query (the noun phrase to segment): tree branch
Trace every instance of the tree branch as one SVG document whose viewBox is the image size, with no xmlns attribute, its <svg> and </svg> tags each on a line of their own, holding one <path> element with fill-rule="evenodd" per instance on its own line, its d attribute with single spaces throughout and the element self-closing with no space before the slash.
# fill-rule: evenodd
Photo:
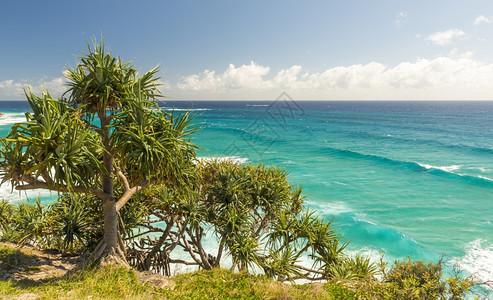
<svg viewBox="0 0 493 300">
<path fill-rule="evenodd" d="M 15 189 L 21 191 L 21 190 L 44 189 L 60 192 L 68 193 L 69 192 L 84 193 L 88 193 L 92 194 L 96 196 L 102 200 L 112 200 L 113 196 L 106 193 L 100 190 L 93 188 L 86 188 L 81 186 L 77 186 L 70 188 L 65 185 L 61 185 L 57 187 L 48 184 L 48 183 L 40 181 L 36 181 L 30 184 L 20 185 L 16 186 Z"/>
<path fill-rule="evenodd" d="M 126 177 L 120 169 L 118 167 L 117 172 L 118 178 L 121 180 L 124 186 L 124 188 L 126 192 L 130 190 L 130 186 L 128 181 Z"/>
<path fill-rule="evenodd" d="M 325 273 L 320 271 L 309 268 L 301 265 L 295 264 L 294 265 L 294 266 L 300 269 L 307 271 L 311 273 L 317 273 L 315 274 L 325 275 Z"/>
<path fill-rule="evenodd" d="M 85 126 L 90 129 L 94 131 L 100 135 L 104 134 L 103 133 L 103 131 L 100 127 L 94 126 L 96 125 L 91 124 L 85 120 L 81 120 L 83 121 Z"/>
<path fill-rule="evenodd" d="M 147 182 L 145 182 L 141 185 L 135 186 L 134 187 L 127 190 L 124 194 L 116 203 L 116 210 L 119 211 L 130 199 L 136 192 L 143 188 L 147 185 Z"/>
<path fill-rule="evenodd" d="M 170 259 L 169 262 L 172 263 L 180 264 L 191 265 L 200 265 L 199 263 L 195 262 L 188 262 L 183 260 L 177 259 Z"/>
</svg>

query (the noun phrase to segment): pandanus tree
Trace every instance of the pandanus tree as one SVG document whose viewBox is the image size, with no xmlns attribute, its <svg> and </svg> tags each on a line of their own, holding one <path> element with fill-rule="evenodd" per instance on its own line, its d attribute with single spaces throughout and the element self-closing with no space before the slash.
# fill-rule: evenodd
<svg viewBox="0 0 493 300">
<path fill-rule="evenodd" d="M 14 125 L 10 134 L 0 140 L 2 144 L 0 164 L 0 174 L 3 182 L 10 181 L 15 190 L 46 189 L 64 193 L 78 193 L 95 195 L 101 200 L 104 216 L 104 236 L 90 257 L 126 264 L 124 253 L 125 251 L 119 231 L 119 211 L 140 189 L 155 181 L 180 183 L 184 181 L 193 165 L 195 151 L 189 137 L 194 128 L 190 125 L 188 113 L 176 116 L 161 110 L 155 102 L 161 95 L 158 89 L 157 67 L 140 76 L 132 64 L 124 62 L 118 57 L 114 57 L 106 47 L 103 39 L 98 43 L 95 39 L 92 47 L 88 42 L 88 52 L 78 56 L 79 61 L 75 68 L 66 71 L 68 89 L 61 99 L 54 99 L 46 90 L 40 98 L 27 89 L 26 96 L 32 110 L 26 114 L 26 121 Z"/>
<path fill-rule="evenodd" d="M 290 185 L 288 181 L 288 173 L 282 169 L 260 165 L 240 165 L 230 161 L 202 160 L 196 164 L 197 174 L 186 188 L 175 189 L 171 186 L 155 185 L 147 187 L 137 196 L 146 207 L 147 212 L 139 227 L 140 232 L 133 237 L 134 246 L 129 254 L 129 263 L 141 270 L 152 270 L 171 276 L 172 264 L 195 265 L 207 270 L 230 263 L 231 270 L 263 272 L 267 276 L 280 281 L 293 281 L 298 279 L 317 280 L 333 279 L 337 275 L 337 270 L 342 269 L 348 276 L 365 276 L 375 271 L 369 261 L 359 262 L 344 255 L 343 251 L 347 244 L 341 242 L 341 237 L 331 226 L 331 222 L 326 222 L 305 206 L 301 188 Z M 217 247 L 205 247 L 215 240 Z M 369 272 L 361 272 L 362 267 L 366 267 Z M 303 265 L 303 261 L 311 263 L 311 266 Z"/>
</svg>

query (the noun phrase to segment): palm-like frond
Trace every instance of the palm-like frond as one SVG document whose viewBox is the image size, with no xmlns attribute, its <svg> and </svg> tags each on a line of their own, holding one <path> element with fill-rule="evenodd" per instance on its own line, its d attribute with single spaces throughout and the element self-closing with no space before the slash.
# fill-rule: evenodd
<svg viewBox="0 0 493 300">
<path fill-rule="evenodd" d="M 291 281 L 296 277 L 302 276 L 302 271 L 296 265 L 300 257 L 301 253 L 295 250 L 292 245 L 288 245 L 278 251 L 270 250 L 269 255 L 261 264 L 262 268 L 263 268 L 266 275 L 271 278 L 275 278 L 280 281 L 290 280 Z"/>
<path fill-rule="evenodd" d="M 6 139 L 1 141 L 3 145 L 2 154 L 3 160 L 0 164 L 0 168 L 3 172 L 3 181 L 11 180 L 14 186 L 40 177 L 54 187 L 65 186 L 72 187 L 76 185 L 89 187 L 96 184 L 97 175 L 102 169 L 98 156 L 102 154 L 102 149 L 93 132 L 87 129 L 83 122 L 79 119 L 77 110 L 71 109 L 62 101 L 53 99 L 48 93 L 44 93 L 42 97 L 38 97 L 30 92 L 26 94 L 33 113 L 27 113 L 25 122 L 15 124 Z"/>
<path fill-rule="evenodd" d="M 158 109 L 150 109 L 144 99 L 129 104 L 116 116 L 112 134 L 112 143 L 117 156 L 123 167 L 131 177 L 137 180 L 144 178 L 166 178 L 177 181 L 190 169 L 195 156 L 194 145 L 188 140 L 188 136 L 194 131 L 187 113 L 180 118 L 175 118 L 171 115 Z"/>
<path fill-rule="evenodd" d="M 132 91 L 136 78 L 137 73 L 130 63 L 125 63 L 119 58 L 115 57 L 108 51 L 104 41 L 98 42 L 94 38 L 92 49 L 88 41 L 88 52 L 78 56 L 80 62 L 75 68 L 67 70 L 66 78 L 69 80 L 67 84 L 69 88 L 65 94 L 68 94 L 71 105 L 83 107 L 85 112 L 91 114 L 107 109 L 116 109 L 122 104 L 121 101 Z"/>
</svg>

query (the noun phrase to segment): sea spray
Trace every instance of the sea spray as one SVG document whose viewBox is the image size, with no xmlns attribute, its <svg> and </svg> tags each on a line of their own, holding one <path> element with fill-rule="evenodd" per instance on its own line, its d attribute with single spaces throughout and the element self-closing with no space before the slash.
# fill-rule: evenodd
<svg viewBox="0 0 493 300">
<path fill-rule="evenodd" d="M 478 282 L 488 282 L 490 287 L 493 288 L 493 243 L 481 239 L 477 239 L 465 245 L 465 249 L 466 255 L 452 259 L 452 262 L 455 262 L 460 269 L 467 271 L 474 280 Z"/>
</svg>

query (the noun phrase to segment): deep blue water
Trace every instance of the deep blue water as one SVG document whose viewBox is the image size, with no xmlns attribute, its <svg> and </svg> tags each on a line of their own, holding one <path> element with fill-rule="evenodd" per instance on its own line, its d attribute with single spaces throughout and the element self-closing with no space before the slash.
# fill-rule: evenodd
<svg viewBox="0 0 493 300">
<path fill-rule="evenodd" d="M 347 250 L 363 252 L 378 258 L 380 251 L 389 260 L 410 256 L 415 259 L 438 260 L 443 254 L 446 261 L 458 263 L 460 267 L 486 280 L 493 280 L 493 102 L 420 102 L 294 101 L 288 99 L 273 101 L 230 101 L 164 102 L 161 106 L 175 109 L 177 113 L 182 109 L 191 108 L 196 116 L 195 120 L 202 128 L 192 140 L 203 149 L 198 154 L 203 157 L 232 157 L 244 162 L 274 164 L 287 169 L 292 183 L 304 186 L 308 204 L 327 220 L 334 220 L 334 225 L 350 244 Z M 7 114 L 0 119 L 0 135 L 5 136 L 13 122 L 22 119 L 22 113 L 28 108 L 26 102 L 0 102 L 0 111 Z M 9 197 L 4 190 L 2 196 Z"/>
</svg>

